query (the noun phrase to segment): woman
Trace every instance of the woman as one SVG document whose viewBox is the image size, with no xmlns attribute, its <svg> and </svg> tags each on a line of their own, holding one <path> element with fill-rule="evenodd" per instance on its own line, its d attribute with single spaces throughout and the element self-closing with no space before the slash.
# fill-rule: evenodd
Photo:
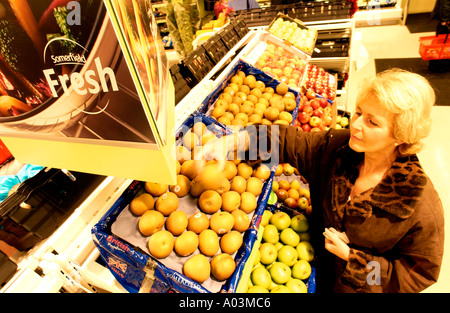
<svg viewBox="0 0 450 313">
<path fill-rule="evenodd" d="M 419 292 L 437 281 L 443 254 L 444 226 L 443 210 L 440 199 L 431 182 L 424 172 L 416 155 L 422 146 L 421 140 L 428 135 L 431 126 L 430 112 L 435 99 L 433 90 L 427 81 L 419 75 L 399 70 L 390 70 L 380 74 L 365 86 L 358 98 L 355 112 L 352 118 L 350 131 L 332 129 L 327 132 L 305 133 L 290 126 L 279 126 L 279 149 L 271 154 L 278 157 L 280 163 L 287 162 L 296 167 L 309 183 L 313 210 L 312 217 L 311 237 L 317 254 L 317 292 Z M 238 136 L 239 146 L 258 140 L 258 131 L 240 131 Z M 276 131 L 272 125 L 268 133 Z"/>
</svg>

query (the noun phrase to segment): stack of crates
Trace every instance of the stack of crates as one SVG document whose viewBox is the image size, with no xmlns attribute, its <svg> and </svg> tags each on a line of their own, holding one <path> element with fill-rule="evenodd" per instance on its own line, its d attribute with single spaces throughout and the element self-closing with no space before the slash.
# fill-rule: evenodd
<svg viewBox="0 0 450 313">
<path fill-rule="evenodd" d="M 175 105 L 177 105 L 190 91 L 195 85 L 194 84 L 193 78 L 189 75 L 187 70 L 181 62 L 180 63 L 172 65 L 169 70 L 176 92 L 175 95 Z"/>
<path fill-rule="evenodd" d="M 249 29 L 245 21 L 244 17 L 240 16 L 230 20 L 230 22 L 233 26 L 235 31 L 241 40 L 249 31 Z"/>
<path fill-rule="evenodd" d="M 215 64 L 217 64 L 226 54 L 228 50 L 224 42 L 220 33 L 220 32 L 214 35 L 206 41 L 203 45 L 208 55 L 211 59 L 211 61 Z"/>
<path fill-rule="evenodd" d="M 222 60 L 229 50 L 233 48 L 249 31 L 245 19 L 241 18 L 232 20 L 229 24 L 225 26 L 218 32 L 212 36 L 205 42 L 199 46 L 190 54 L 177 64 L 173 65 L 170 70 L 176 91 L 177 89 L 175 101 L 177 105 L 189 92 L 193 88 Z"/>
<path fill-rule="evenodd" d="M 240 40 L 239 36 L 238 35 L 234 29 L 233 25 L 230 23 L 218 32 L 223 42 L 228 49 L 229 50 L 233 48 Z"/>
</svg>

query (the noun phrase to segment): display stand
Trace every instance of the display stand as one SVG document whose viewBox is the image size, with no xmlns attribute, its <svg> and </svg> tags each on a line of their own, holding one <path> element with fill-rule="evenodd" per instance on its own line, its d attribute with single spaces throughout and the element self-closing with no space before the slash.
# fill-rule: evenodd
<svg viewBox="0 0 450 313">
<path fill-rule="evenodd" d="M 369 4 L 366 9 L 360 9 L 354 14 L 355 26 L 358 27 L 373 26 L 377 26 L 391 24 L 396 24 L 400 22 L 404 24 L 406 20 L 406 11 L 404 15 L 402 7 L 402 0 L 397 0 L 396 6 L 382 6 L 375 4 Z M 408 3 L 405 4 L 408 5 Z"/>
</svg>

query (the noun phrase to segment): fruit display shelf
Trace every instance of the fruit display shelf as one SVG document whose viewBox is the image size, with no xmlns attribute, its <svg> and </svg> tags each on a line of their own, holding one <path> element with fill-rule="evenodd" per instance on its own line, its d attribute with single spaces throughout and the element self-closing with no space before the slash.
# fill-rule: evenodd
<svg viewBox="0 0 450 313">
<path fill-rule="evenodd" d="M 312 54 L 314 49 L 318 34 L 317 30 L 305 26 L 302 21 L 296 18 L 291 18 L 291 17 L 281 13 L 279 13 L 276 17 L 268 27 L 268 31 L 273 34 L 280 39 L 284 40 L 292 45 L 296 48 L 310 55 Z"/>
<path fill-rule="evenodd" d="M 175 235 L 173 250 L 169 250 L 169 254 L 161 255 L 161 249 L 152 250 L 151 238 L 158 234 L 166 234 L 172 231 L 168 221 L 173 212 L 184 212 L 188 216 L 196 216 L 203 212 L 210 221 L 208 231 L 217 233 L 216 237 L 221 239 L 227 234 L 213 226 L 212 218 L 214 214 L 204 213 L 198 196 L 193 196 L 190 192 L 178 198 L 176 208 L 172 207 L 169 211 L 157 206 L 157 202 L 162 201 L 169 198 L 167 188 L 165 193 L 154 197 L 154 208 L 143 212 L 160 212 L 164 217 L 164 224 L 153 234 L 144 233 L 148 228 L 140 226 L 139 220 L 143 217 L 145 213 L 139 216 L 132 202 L 150 189 L 150 182 L 134 181 L 109 210 L 92 229 L 94 241 L 104 262 L 113 275 L 128 292 L 198 292 L 202 293 L 223 291 L 230 292 L 235 292 L 242 271 L 257 235 L 257 228 L 269 196 L 273 174 L 269 170 L 269 176 L 261 186 L 261 192 L 257 198 L 256 208 L 247 213 L 249 223 L 246 230 L 242 231 L 242 246 L 231 254 L 234 260 L 235 268 L 232 274 L 225 279 L 217 279 L 211 263 L 210 271 L 202 282 L 195 277 L 191 277 L 186 268 L 188 261 L 196 257 L 207 261 L 208 265 L 214 260 L 216 256 L 224 254 L 224 246 L 220 246 L 220 250 L 208 255 L 201 246 L 200 231 L 198 249 L 185 256 L 181 256 L 176 247 L 176 240 L 181 235 Z M 219 137 L 225 134 L 229 134 L 230 130 L 217 122 L 211 117 L 200 113 L 191 115 L 178 131 L 176 136 L 178 145 L 185 144 L 186 131 L 194 131 L 193 127 L 200 121 L 212 132 Z M 172 193 L 177 192 L 176 186 L 169 186 Z M 183 164 L 180 173 L 188 173 L 183 171 Z"/>
<path fill-rule="evenodd" d="M 337 79 L 337 75 L 332 75 L 321 67 L 312 64 L 308 64 L 307 69 L 307 73 L 305 81 L 305 85 L 306 89 L 312 89 L 315 93 L 320 95 L 334 102 L 336 95 L 338 82 Z"/>
<path fill-rule="evenodd" d="M 239 60 L 229 69 L 227 73 L 203 102 L 198 111 L 214 118 L 219 122 L 225 125 L 238 125 L 245 126 L 250 123 L 275 124 L 279 123 L 286 124 L 292 124 L 295 120 L 297 115 L 299 102 L 301 97 L 300 93 L 275 79 L 266 73 L 254 67 L 243 60 Z M 249 77 L 249 81 L 244 83 L 245 77 Z M 238 74 L 242 75 L 241 79 L 237 79 Z"/>
<path fill-rule="evenodd" d="M 314 264 L 314 248 L 309 241 L 309 217 L 311 213 L 311 206 L 309 200 L 309 186 L 289 164 L 279 164 L 274 171 L 274 175 L 271 195 L 260 222 L 257 239 L 254 244 L 253 248 L 238 285 L 237 292 L 245 292 L 252 293 L 257 292 L 284 293 L 314 293 L 316 286 L 315 280 L 316 270 Z"/>
<path fill-rule="evenodd" d="M 290 87 L 296 90 L 300 91 L 307 73 L 307 66 L 310 60 L 310 56 L 307 54 L 295 48 L 291 45 L 269 33 L 261 29 L 249 45 L 253 44 L 253 42 L 257 42 L 254 48 L 242 55 L 242 59 L 259 69 L 279 80 L 286 83 Z"/>
<path fill-rule="evenodd" d="M 301 100 L 299 104 L 298 112 L 296 120 L 294 120 L 293 125 L 301 129 L 306 132 L 311 132 L 325 130 L 336 127 L 337 106 L 335 101 L 332 101 L 321 95 L 315 93 L 313 89 L 307 89 L 303 88 L 301 95 Z"/>
</svg>

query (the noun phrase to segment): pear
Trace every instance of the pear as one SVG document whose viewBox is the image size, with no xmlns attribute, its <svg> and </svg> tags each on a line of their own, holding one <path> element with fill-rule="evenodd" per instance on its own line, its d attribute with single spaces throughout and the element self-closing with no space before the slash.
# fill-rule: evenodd
<svg viewBox="0 0 450 313">
<path fill-rule="evenodd" d="M 203 191 L 208 190 L 213 190 L 217 191 L 220 195 L 230 190 L 230 183 L 228 179 L 224 175 L 217 164 L 213 163 L 206 166 L 201 173 L 196 176 L 191 182 L 191 187 L 190 192 L 192 196 L 196 197 L 200 196 Z"/>
<path fill-rule="evenodd" d="M 180 170 L 180 174 L 185 176 L 192 180 L 201 172 L 206 162 L 205 160 L 186 160 L 181 166 Z"/>
</svg>

